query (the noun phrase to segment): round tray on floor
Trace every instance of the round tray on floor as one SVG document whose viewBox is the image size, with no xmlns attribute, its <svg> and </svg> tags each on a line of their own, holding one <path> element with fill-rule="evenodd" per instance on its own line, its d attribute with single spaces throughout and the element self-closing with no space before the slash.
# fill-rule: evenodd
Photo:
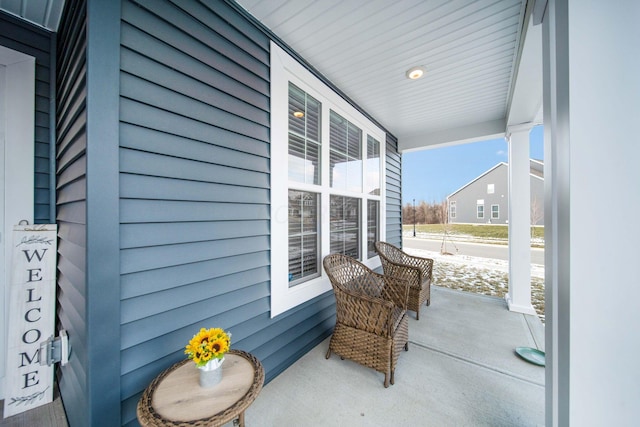
<svg viewBox="0 0 640 427">
<path fill-rule="evenodd" d="M 545 353 L 537 349 L 528 347 L 517 347 L 515 350 L 518 355 L 528 362 L 535 364 L 539 366 L 545 366 Z"/>
</svg>

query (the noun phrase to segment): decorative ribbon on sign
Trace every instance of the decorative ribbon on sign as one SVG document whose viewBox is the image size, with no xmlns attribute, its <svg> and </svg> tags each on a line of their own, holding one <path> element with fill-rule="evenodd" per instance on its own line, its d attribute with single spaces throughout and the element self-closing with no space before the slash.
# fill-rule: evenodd
<svg viewBox="0 0 640 427">
<path fill-rule="evenodd" d="M 57 225 L 20 225 L 14 227 L 14 240 L 11 267 L 9 326 L 7 353 L 6 385 L 4 407 L 4 416 L 8 417 L 51 402 L 53 398 L 53 366 L 41 366 L 40 359 L 47 356 L 40 353 L 40 342 L 46 340 L 54 334 L 56 283 Z"/>
</svg>

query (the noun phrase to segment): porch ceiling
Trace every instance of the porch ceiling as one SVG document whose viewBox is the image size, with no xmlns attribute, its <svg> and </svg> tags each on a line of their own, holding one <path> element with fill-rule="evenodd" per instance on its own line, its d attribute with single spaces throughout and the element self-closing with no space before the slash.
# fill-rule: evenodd
<svg viewBox="0 0 640 427">
<path fill-rule="evenodd" d="M 64 8 L 65 0 L 0 0 L 0 9 L 8 13 L 42 27 L 50 31 L 57 31 L 60 19 Z"/>
<path fill-rule="evenodd" d="M 534 27 L 529 20 L 534 0 L 369 0 L 235 0 L 246 10 L 292 48 L 399 139 L 399 150 L 421 149 L 430 146 L 493 138 L 504 135 L 507 126 L 530 122 L 541 123 L 542 98 L 541 45 L 540 26 Z M 65 0 L 0 0 L 0 9 L 52 31 L 57 31 Z M 426 72 L 423 78 L 414 81 L 405 78 L 405 72 L 413 66 L 423 66 Z"/>
<path fill-rule="evenodd" d="M 359 0 L 235 0 L 398 138 L 401 150 L 416 149 L 438 144 L 447 144 L 498 137 L 504 134 L 507 125 L 533 121 L 540 117 L 541 101 L 541 59 L 534 48 L 526 61 L 521 61 L 524 52 L 528 52 L 524 40 L 531 26 L 528 19 L 533 1 L 519 0 L 407 0 L 399 1 L 375 0 L 364 2 Z M 408 80 L 404 73 L 413 66 L 423 66 L 427 72 L 420 80 Z M 518 72 L 520 63 L 528 73 Z"/>
</svg>

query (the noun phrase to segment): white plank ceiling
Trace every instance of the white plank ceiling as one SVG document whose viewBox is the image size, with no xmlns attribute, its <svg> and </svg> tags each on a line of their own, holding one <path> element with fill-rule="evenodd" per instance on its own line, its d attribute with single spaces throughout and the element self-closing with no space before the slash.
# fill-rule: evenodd
<svg viewBox="0 0 640 427">
<path fill-rule="evenodd" d="M 525 30 L 530 27 L 525 19 L 527 0 L 235 0 L 245 9 L 303 57 L 308 62 L 399 139 L 401 149 L 421 148 L 431 145 L 494 137 L 504 132 L 508 121 L 524 122 L 540 110 L 539 81 L 516 84 L 517 70 L 520 61 Z M 1 9 L 52 31 L 56 31 L 65 0 L 0 0 Z M 404 73 L 413 66 L 422 66 L 427 71 L 420 80 L 408 80 Z M 534 50 L 533 61 L 526 61 L 528 74 L 538 75 L 539 53 Z"/>
<path fill-rule="evenodd" d="M 432 144 L 460 141 L 473 135 L 492 134 L 497 129 L 505 130 L 525 14 L 526 0 L 236 0 L 241 5 L 398 138 L 404 148 L 423 147 Z M 423 66 L 427 71 L 420 80 L 408 80 L 404 73 L 413 66 Z"/>
</svg>

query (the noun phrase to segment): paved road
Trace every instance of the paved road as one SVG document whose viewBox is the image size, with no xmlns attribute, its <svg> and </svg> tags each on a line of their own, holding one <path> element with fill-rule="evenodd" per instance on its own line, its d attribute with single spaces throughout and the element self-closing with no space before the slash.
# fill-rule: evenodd
<svg viewBox="0 0 640 427">
<path fill-rule="evenodd" d="M 450 253 L 478 257 L 494 259 L 508 260 L 508 246 L 504 245 L 485 244 L 465 242 L 452 242 L 447 239 L 445 251 Z M 440 252 L 442 245 L 442 239 L 433 239 L 406 237 L 402 238 L 404 246 L 409 248 Z M 531 264 L 544 265 L 544 249 L 536 248 L 531 248 Z"/>
</svg>

